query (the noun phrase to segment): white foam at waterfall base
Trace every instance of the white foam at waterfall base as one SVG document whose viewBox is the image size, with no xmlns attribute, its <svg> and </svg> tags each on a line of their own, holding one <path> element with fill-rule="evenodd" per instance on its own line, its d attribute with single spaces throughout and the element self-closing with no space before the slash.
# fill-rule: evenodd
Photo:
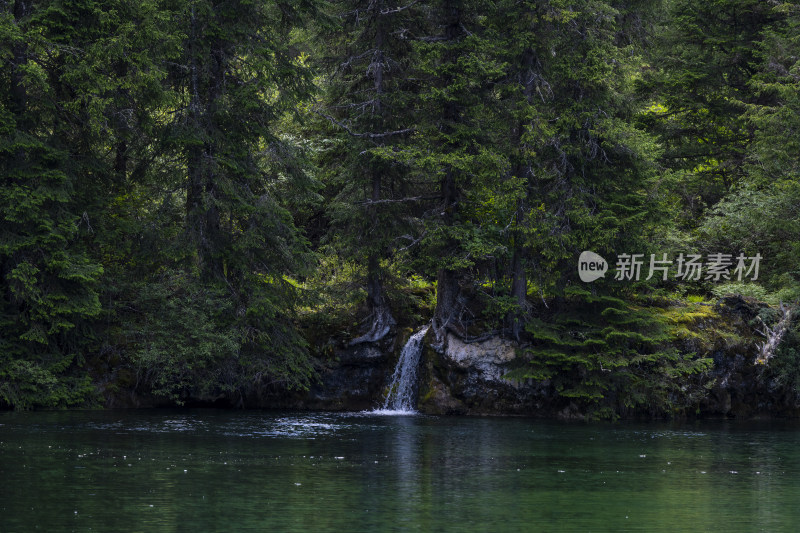
<svg viewBox="0 0 800 533">
<path fill-rule="evenodd" d="M 386 409 L 380 408 L 382 409 L 375 409 L 370 411 L 366 411 L 363 413 L 367 415 L 388 416 L 411 416 L 420 414 L 414 410 L 398 410 Z"/>
<path fill-rule="evenodd" d="M 392 416 L 414 414 L 416 413 L 415 406 L 414 389 L 417 379 L 417 372 L 422 349 L 422 342 L 429 326 L 425 326 L 419 331 L 411 336 L 402 350 L 396 367 L 393 374 L 388 394 L 381 409 L 373 410 L 372 414 Z"/>
</svg>

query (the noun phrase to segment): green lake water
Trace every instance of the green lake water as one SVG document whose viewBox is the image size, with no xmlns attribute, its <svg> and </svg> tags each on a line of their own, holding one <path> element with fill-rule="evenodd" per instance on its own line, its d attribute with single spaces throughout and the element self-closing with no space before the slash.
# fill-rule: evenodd
<svg viewBox="0 0 800 533">
<path fill-rule="evenodd" d="M 166 531 L 310 531 L 796 531 L 800 526 L 800 426 L 797 422 L 570 423 L 518 418 L 481 418 L 253 411 L 152 410 L 0 413 L 0 532 L 43 531 L 155 532 Z"/>
</svg>

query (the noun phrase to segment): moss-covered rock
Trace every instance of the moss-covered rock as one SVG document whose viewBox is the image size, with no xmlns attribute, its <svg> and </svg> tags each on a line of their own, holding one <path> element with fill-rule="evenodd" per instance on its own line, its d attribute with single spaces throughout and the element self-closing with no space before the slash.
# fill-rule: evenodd
<svg viewBox="0 0 800 533">
<path fill-rule="evenodd" d="M 518 359 L 519 344 L 496 336 L 477 342 L 468 342 L 452 333 L 447 333 L 442 344 L 436 350 L 429 345 L 424 353 L 419 406 L 420 411 L 432 414 L 531 414 L 531 406 L 535 404 L 536 394 L 541 395 L 542 389 L 534 384 L 505 378 Z"/>
<path fill-rule="evenodd" d="M 762 302 L 732 295 L 716 301 L 633 299 L 629 301 L 581 294 L 564 300 L 530 322 L 527 334 L 519 343 L 494 335 L 472 343 L 449 331 L 437 340 L 432 327 L 426 336 L 419 371 L 418 409 L 429 414 L 514 414 L 571 419 L 582 418 L 718 416 L 722 417 L 800 416 L 800 327 L 796 324 L 769 365 L 756 365 L 760 328 L 777 320 L 776 310 Z M 320 358 L 319 381 L 307 391 L 266 395 L 259 405 L 342 410 L 372 409 L 382 404 L 401 350 L 415 328 L 398 326 L 382 341 L 349 346 L 346 339 L 324 339 L 325 356 Z"/>
</svg>

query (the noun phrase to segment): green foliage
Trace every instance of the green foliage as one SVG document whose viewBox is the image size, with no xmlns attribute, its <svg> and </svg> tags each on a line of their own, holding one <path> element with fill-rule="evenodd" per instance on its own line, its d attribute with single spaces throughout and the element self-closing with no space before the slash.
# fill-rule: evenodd
<svg viewBox="0 0 800 533">
<path fill-rule="evenodd" d="M 751 255 L 757 252 L 764 257 L 761 278 L 771 292 L 782 292 L 778 299 L 793 300 L 800 291 L 800 271 L 797 266 L 797 258 L 800 251 L 800 220 L 796 208 L 800 200 L 800 165 L 794 132 L 799 125 L 797 117 L 799 110 L 797 71 L 800 48 L 797 30 L 800 25 L 800 12 L 795 4 L 778 4 L 771 9 L 771 16 L 782 22 L 763 28 L 764 38 L 754 50 L 757 69 L 747 86 L 759 96 L 758 100 L 749 104 L 742 116 L 753 132 L 753 141 L 744 167 L 747 171 L 746 181 L 718 204 L 702 225 L 703 237 L 708 247 L 715 246 L 744 251 Z"/>
<path fill-rule="evenodd" d="M 0 270 L 3 292 L 0 296 L 0 325 L 2 329 L 0 372 L 3 382 L 0 392 L 0 404 L 20 407 L 73 405 L 86 399 L 91 390 L 86 373 L 75 368 L 92 344 L 88 323 L 101 312 L 98 283 L 104 270 L 82 241 L 88 229 L 89 218 L 80 200 L 79 191 L 83 181 L 82 168 L 73 164 L 70 152 L 64 147 L 65 139 L 58 116 L 59 83 L 50 83 L 51 77 L 58 74 L 58 61 L 51 58 L 48 41 L 55 37 L 34 24 L 39 11 L 33 13 L 20 8 L 12 16 L 4 12 L 0 21 L 0 37 L 5 56 L 0 81 L 0 213 Z"/>
<path fill-rule="evenodd" d="M 111 329 L 109 341 L 135 374 L 140 387 L 159 397 L 179 404 L 190 399 L 211 401 L 225 397 L 236 401 L 260 392 L 262 388 L 279 383 L 290 388 L 307 386 L 311 375 L 311 368 L 306 360 L 305 345 L 289 321 L 281 322 L 274 318 L 284 310 L 275 309 L 269 287 L 250 297 L 248 309 L 238 309 L 225 291 L 204 286 L 182 271 L 163 271 L 157 277 L 137 283 L 118 296 L 131 296 L 133 300 L 116 299 L 114 313 L 121 320 L 121 326 Z M 264 345 L 274 347 L 267 352 Z"/>
<path fill-rule="evenodd" d="M 4 288 L 0 305 L 3 357 L 0 368 L 4 381 L 0 403 L 19 408 L 76 404 L 91 396 L 87 369 L 106 354 L 116 354 L 114 364 L 139 370 L 138 391 L 178 401 L 228 394 L 230 399 L 256 393 L 269 384 L 306 387 L 312 374 L 305 342 L 294 327 L 294 288 L 283 279 L 288 272 L 302 275 L 310 253 L 287 208 L 314 185 L 305 170 L 303 148 L 280 130 L 299 102 L 309 97 L 311 73 L 293 53 L 288 36 L 314 8 L 313 2 L 204 2 L 170 3 L 120 0 L 104 4 L 81 0 L 74 2 L 12 2 L 0 21 L 3 61 L 0 92 L 2 242 L 0 260 Z"/>
<path fill-rule="evenodd" d="M 702 398 L 710 384 L 706 376 L 712 365 L 712 360 L 700 353 L 682 349 L 679 339 L 660 307 L 633 303 L 609 296 L 596 295 L 583 291 L 574 292 L 560 307 L 544 318 L 530 321 L 527 327 L 533 344 L 524 352 L 529 365 L 508 374 L 509 379 L 533 379 L 546 383 L 556 397 L 576 403 L 592 416 L 603 418 L 610 416 L 614 417 L 643 411 L 656 415 L 671 415 L 682 412 L 695 405 Z"/>
<path fill-rule="evenodd" d="M 798 286 L 800 279 L 796 258 L 800 252 L 800 218 L 796 216 L 796 207 L 800 197 L 800 184 L 795 180 L 774 182 L 765 187 L 750 185 L 738 189 L 717 205 L 702 226 L 705 245 L 708 249 L 721 249 L 744 252 L 748 257 L 759 253 L 763 258 L 760 266 L 759 281 L 763 279 L 768 288 L 774 290 L 784 287 Z"/>
<path fill-rule="evenodd" d="M 796 3 L 743 0 L 632 2 L 593 0 L 437 0 L 399 5 L 383 0 L 273 1 L 43 0 L 1 3 L 0 31 L 0 406 L 26 408 L 79 405 L 95 401 L 97 385 L 108 391 L 129 389 L 174 403 L 222 399 L 245 402 L 273 388 L 304 388 L 314 379 L 315 355 L 328 355 L 334 344 L 376 324 L 406 327 L 433 319 L 437 336 L 443 327 L 468 336 L 492 331 L 530 343 L 529 365 L 517 374 L 549 383 L 554 392 L 603 416 L 688 409 L 706 392 L 709 352 L 746 343 L 735 331 L 715 326 L 704 296 L 738 293 L 775 304 L 800 298 L 800 179 L 799 12 Z M 576 280 L 575 258 L 585 249 L 611 258 L 617 253 L 760 253 L 763 259 L 755 283 L 628 285 L 602 280 L 589 287 Z M 794 386 L 789 346 L 779 382 Z M 681 305 L 660 304 L 655 294 L 677 295 Z M 536 310 L 534 296 L 553 308 Z"/>
<path fill-rule="evenodd" d="M 641 104 L 632 97 L 631 84 L 642 52 L 625 23 L 635 8 L 603 2 L 583 1 L 579 2 L 507 2 L 488 20 L 497 60 L 503 65 L 503 75 L 497 84 L 499 101 L 494 127 L 503 132 L 496 142 L 504 164 L 501 183 L 491 183 L 491 219 L 497 227 L 492 238 L 501 245 L 488 253 L 514 271 L 513 256 L 522 256 L 527 279 L 534 280 L 542 295 L 559 294 L 573 276 L 575 259 L 582 250 L 591 249 L 602 254 L 648 246 L 645 240 L 654 225 L 660 224 L 654 160 L 662 151 L 653 138 L 635 124 L 634 117 Z"/>
<path fill-rule="evenodd" d="M 753 283 L 723 283 L 712 288 L 712 292 L 715 296 L 720 297 L 737 294 L 746 297 L 753 298 L 760 301 L 766 301 L 768 294 L 766 290 L 760 285 Z"/>
<path fill-rule="evenodd" d="M 408 166 L 396 157 L 395 151 L 404 144 L 417 122 L 417 107 L 414 102 L 417 93 L 415 54 L 411 44 L 417 31 L 424 27 L 422 7 L 412 4 L 402 9 L 382 0 L 341 0 L 328 3 L 327 10 L 339 24 L 320 24 L 318 38 L 322 44 L 317 63 L 325 70 L 320 80 L 321 96 L 313 109 L 317 117 L 314 135 L 323 136 L 325 148 L 318 152 L 317 162 L 326 200 L 318 216 L 327 223 L 319 236 L 326 252 L 338 254 L 345 261 L 363 264 L 359 285 L 366 289 L 359 297 L 366 302 L 358 311 L 365 320 L 366 330 L 372 325 L 394 322 L 390 309 L 404 303 L 393 299 L 391 270 L 399 268 L 408 257 L 403 252 L 413 243 L 421 225 L 418 220 L 422 194 L 409 180 Z"/>
<path fill-rule="evenodd" d="M 422 255 L 418 264 L 431 278 L 439 271 L 467 271 L 482 268 L 487 258 L 505 253 L 497 225 L 501 223 L 494 211 L 494 204 L 503 198 L 496 191 L 498 175 L 506 164 L 497 148 L 501 131 L 496 113 L 497 97 L 491 85 L 502 76 L 502 64 L 496 54 L 499 43 L 493 41 L 480 20 L 481 10 L 472 2 L 435 2 L 431 7 L 428 35 L 414 43 L 418 61 L 418 75 L 424 80 L 416 101 L 421 109 L 414 136 L 404 145 L 399 157 L 412 168 L 416 180 L 434 194 L 435 202 L 424 218 L 424 231 L 421 243 Z"/>
<path fill-rule="evenodd" d="M 703 210 L 717 202 L 742 179 L 745 161 L 752 136 L 744 115 L 747 105 L 760 101 L 759 95 L 748 84 L 756 72 L 758 44 L 766 30 L 781 21 L 768 3 L 752 0 L 718 0 L 698 3 L 687 0 L 670 2 L 667 20 L 657 37 L 660 44 L 652 49 L 652 64 L 648 65 L 643 85 L 655 99 L 655 106 L 640 118 L 647 126 L 657 131 L 665 149 L 662 161 L 667 166 L 680 172 L 679 187 L 671 191 L 682 206 L 680 222 L 684 227 L 690 227 Z"/>
<path fill-rule="evenodd" d="M 134 261 L 144 275 L 117 287 L 126 305 L 112 310 L 124 327 L 109 341 L 140 378 L 139 389 L 173 401 L 225 399 L 238 402 L 258 396 L 266 387 L 307 388 L 312 374 L 306 343 L 295 326 L 296 289 L 285 277 L 304 274 L 309 256 L 306 240 L 295 227 L 288 205 L 294 205 L 315 185 L 306 172 L 304 146 L 286 129 L 288 115 L 311 90 L 310 70 L 290 50 L 292 24 L 300 23 L 312 4 L 195 2 L 175 7 L 174 18 L 190 29 L 183 39 L 178 60 L 190 68 L 170 72 L 168 89 L 175 116 L 159 132 L 163 142 L 166 173 L 144 182 L 140 194 L 159 198 L 150 209 L 130 206 L 146 220 L 166 223 L 156 230 L 147 224 L 125 228 L 127 239 L 141 244 L 117 260 Z M 164 189 L 183 192 L 177 197 Z"/>
</svg>

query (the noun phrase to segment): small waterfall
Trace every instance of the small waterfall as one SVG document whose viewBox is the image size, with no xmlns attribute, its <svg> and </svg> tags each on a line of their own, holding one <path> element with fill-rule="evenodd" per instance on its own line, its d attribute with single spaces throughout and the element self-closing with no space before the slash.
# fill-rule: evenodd
<svg viewBox="0 0 800 533">
<path fill-rule="evenodd" d="M 415 412 L 414 389 L 417 379 L 417 370 L 422 350 L 422 341 L 430 326 L 426 326 L 411 336 L 401 352 L 397 365 L 393 374 L 389 392 L 381 410 L 389 412 Z"/>
</svg>

